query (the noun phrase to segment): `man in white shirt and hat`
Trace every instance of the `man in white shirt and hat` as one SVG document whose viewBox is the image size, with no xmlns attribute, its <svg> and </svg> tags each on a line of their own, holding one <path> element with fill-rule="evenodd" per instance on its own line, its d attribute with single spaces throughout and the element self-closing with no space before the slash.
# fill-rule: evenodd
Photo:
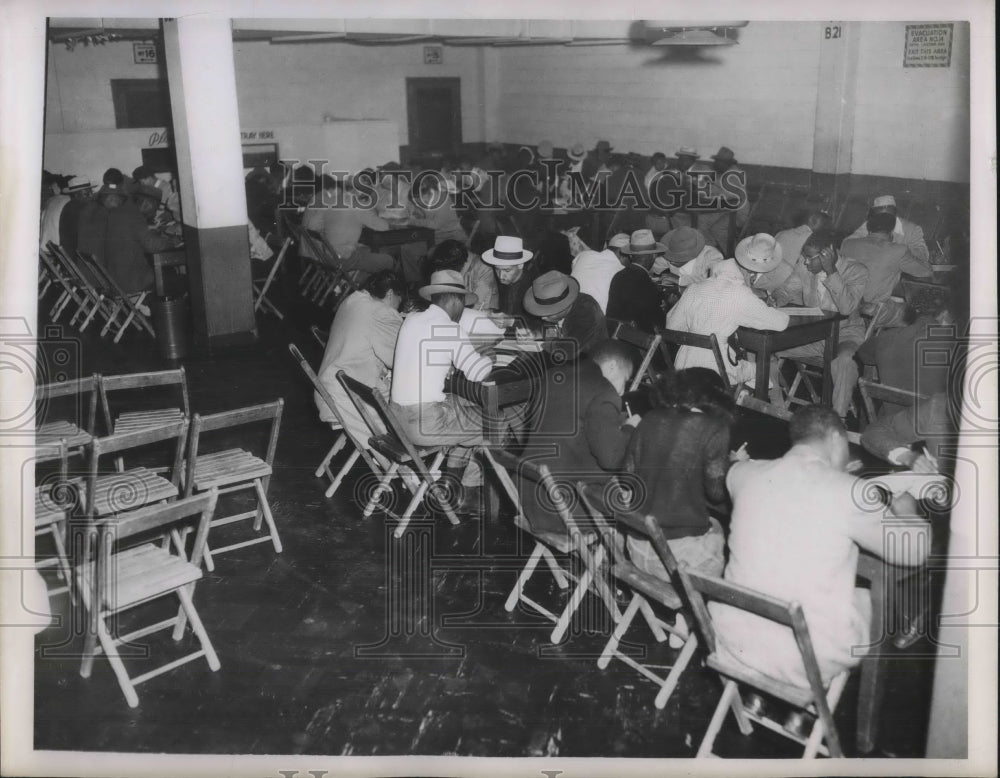
<svg viewBox="0 0 1000 778">
<path fill-rule="evenodd" d="M 44 249 L 50 241 L 58 245 L 61 245 L 60 234 L 60 223 L 64 208 L 70 203 L 71 199 L 76 198 L 82 199 L 90 197 L 93 188 L 91 182 L 83 177 L 75 176 L 69 179 L 59 194 L 52 197 L 47 201 L 41 216 L 40 231 L 40 248 Z"/>
<path fill-rule="evenodd" d="M 748 287 L 761 298 L 768 299 L 773 291 L 782 287 L 793 273 L 793 265 L 785 261 L 782 245 L 771 234 L 759 233 L 745 238 L 738 243 L 734 251 L 737 264 L 744 269 Z"/>
<path fill-rule="evenodd" d="M 704 235 L 698 230 L 689 226 L 682 226 L 672 230 L 663 237 L 664 253 L 663 258 L 657 258 L 652 268 L 653 275 L 657 275 L 668 270 L 676 275 L 678 284 L 682 289 L 708 279 L 712 268 L 725 258 L 714 246 L 707 245 Z"/>
<path fill-rule="evenodd" d="M 919 225 L 898 217 L 896 199 L 891 195 L 882 195 L 874 198 L 870 213 L 888 213 L 895 217 L 895 222 L 892 233 L 892 241 L 905 245 L 912 255 L 925 264 L 930 265 L 930 253 L 925 241 L 922 229 Z M 866 220 L 848 238 L 854 238 L 865 237 L 869 234 Z"/>
<path fill-rule="evenodd" d="M 598 304 L 603 314 L 606 312 L 610 286 L 615 275 L 622 270 L 623 265 L 614 249 L 608 248 L 603 251 L 585 250 L 576 255 L 572 263 L 571 275 L 578 281 L 581 291 L 594 299 Z"/>
<path fill-rule="evenodd" d="M 479 465 L 472 457 L 473 449 L 484 441 L 482 410 L 477 404 L 445 392 L 445 380 L 452 369 L 462 372 L 469 381 L 481 382 L 488 377 L 493 367 L 492 360 L 476 351 L 460 322 L 467 305 L 475 305 L 478 297 L 466 289 L 461 273 L 454 270 L 443 270 L 432 273 L 429 284 L 419 290 L 420 296 L 431 303 L 427 310 L 409 314 L 400 328 L 394 353 L 390 396 L 392 408 L 412 441 L 419 446 L 452 446 L 446 465 L 456 476 L 462 471 L 463 499 L 456 511 L 468 513 L 478 505 L 482 474 Z"/>
</svg>

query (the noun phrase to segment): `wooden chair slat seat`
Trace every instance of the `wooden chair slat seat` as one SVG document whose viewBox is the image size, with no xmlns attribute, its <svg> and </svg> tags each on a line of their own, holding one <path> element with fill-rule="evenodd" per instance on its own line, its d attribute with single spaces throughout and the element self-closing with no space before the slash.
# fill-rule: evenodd
<svg viewBox="0 0 1000 778">
<path fill-rule="evenodd" d="M 144 411 L 131 411 L 120 414 L 114 422 L 114 433 L 131 432 L 152 426 L 156 426 L 185 419 L 185 415 L 183 410 L 179 408 L 168 408 Z"/>
<path fill-rule="evenodd" d="M 800 707 L 814 711 L 813 698 L 810 690 L 781 682 L 749 668 L 743 667 L 716 654 L 711 654 L 705 658 L 706 665 L 720 673 L 735 680 L 752 686 L 766 693 L 784 700 Z"/>
<path fill-rule="evenodd" d="M 538 540 L 562 554 L 569 554 L 572 548 L 569 537 L 564 534 L 536 530 L 531 527 L 523 516 L 517 515 L 514 521 L 516 527 L 521 530 L 530 534 Z"/>
<path fill-rule="evenodd" d="M 155 544 L 147 543 L 115 554 L 112 558 L 115 585 L 107 589 L 101 606 L 103 610 L 116 611 L 121 610 L 161 595 L 164 591 L 178 588 L 194 582 L 203 577 L 200 568 L 172 554 Z M 84 583 L 88 588 L 92 586 L 91 576 L 92 568 L 88 567 L 83 577 Z"/>
<path fill-rule="evenodd" d="M 70 421 L 62 420 L 44 423 L 36 429 L 36 444 L 40 445 L 55 442 L 61 439 L 65 439 L 68 447 L 72 448 L 82 446 L 91 442 L 93 438 L 91 434 Z"/>
<path fill-rule="evenodd" d="M 194 467 L 194 487 L 198 492 L 215 487 L 223 487 L 231 484 L 272 475 L 272 468 L 268 463 L 244 449 L 232 449 L 199 456 Z"/>
<path fill-rule="evenodd" d="M 144 467 L 137 467 L 124 472 L 99 476 L 96 481 L 94 505 L 98 516 L 103 516 L 137 508 L 143 505 L 177 497 L 179 492 L 177 486 L 157 473 Z"/>
<path fill-rule="evenodd" d="M 61 505 L 52 495 L 52 485 L 47 485 L 35 488 L 35 524 L 36 530 L 41 529 L 66 518 L 66 506 Z"/>
</svg>

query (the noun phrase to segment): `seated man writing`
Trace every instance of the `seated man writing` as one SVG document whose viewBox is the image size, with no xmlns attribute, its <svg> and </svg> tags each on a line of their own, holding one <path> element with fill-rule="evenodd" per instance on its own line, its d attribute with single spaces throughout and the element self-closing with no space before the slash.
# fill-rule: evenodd
<svg viewBox="0 0 1000 778">
<path fill-rule="evenodd" d="M 451 446 L 446 467 L 462 480 L 463 498 L 455 512 L 471 513 L 479 506 L 479 488 L 481 484 L 481 468 L 472 458 L 472 449 L 484 441 L 482 412 L 479 405 L 445 392 L 445 380 L 452 369 L 463 372 L 469 381 L 480 382 L 489 377 L 493 364 L 489 358 L 478 353 L 469 340 L 468 332 L 459 324 L 466 306 L 476 304 L 476 295 L 466 289 L 461 274 L 453 270 L 433 272 L 430 283 L 419 290 L 420 296 L 431 303 L 427 310 L 409 314 L 401 326 L 395 348 L 391 389 L 391 405 L 410 438 L 417 446 Z"/>
<path fill-rule="evenodd" d="M 789 430 L 792 447 L 782 458 L 771 461 L 746 461 L 733 464 L 726 479 L 733 504 L 729 541 L 730 557 L 724 575 L 726 580 L 785 601 L 798 601 L 803 608 L 823 682 L 828 684 L 836 674 L 857 664 L 869 643 L 871 599 L 868 590 L 854 588 L 860 548 L 896 565 L 915 566 L 924 563 L 928 546 L 919 536 L 930 531 L 928 523 L 916 517 L 917 504 L 907 492 L 895 496 L 887 509 L 868 505 L 859 496 L 864 484 L 846 472 L 849 454 L 845 428 L 835 412 L 823 406 L 805 406 L 792 417 Z M 717 630 L 720 657 L 746 666 L 779 681 L 807 688 L 804 665 L 790 628 L 715 601 L 710 605 Z M 892 542 L 886 542 L 885 512 L 891 517 Z"/>
</svg>

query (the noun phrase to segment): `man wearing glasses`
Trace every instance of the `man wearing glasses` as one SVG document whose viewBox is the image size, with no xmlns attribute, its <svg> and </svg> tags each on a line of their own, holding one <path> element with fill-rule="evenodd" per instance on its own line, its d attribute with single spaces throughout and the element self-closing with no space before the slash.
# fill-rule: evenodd
<svg viewBox="0 0 1000 778">
<path fill-rule="evenodd" d="M 796 304 L 842 314 L 846 319 L 841 322 L 838 350 L 830 366 L 833 386 L 833 408 L 842 419 L 846 416 L 859 373 L 854 354 L 864 341 L 865 326 L 861 316 L 860 308 L 869 276 L 868 271 L 863 265 L 840 255 L 836 247 L 837 239 L 832 230 L 822 229 L 812 233 L 803 244 L 801 255 L 785 285 L 772 294 L 777 306 Z M 816 342 L 779 352 L 777 358 L 823 358 L 824 341 Z"/>
</svg>

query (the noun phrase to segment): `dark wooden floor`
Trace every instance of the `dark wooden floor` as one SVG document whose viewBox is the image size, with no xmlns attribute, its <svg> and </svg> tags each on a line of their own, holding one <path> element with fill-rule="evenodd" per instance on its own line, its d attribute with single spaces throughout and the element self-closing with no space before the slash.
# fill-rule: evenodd
<svg viewBox="0 0 1000 778">
<path fill-rule="evenodd" d="M 303 306 L 285 305 L 294 321 L 263 320 L 260 346 L 243 352 L 185 362 L 195 411 L 211 412 L 284 397 L 287 402 L 269 495 L 284 544 L 283 554 L 261 544 L 224 555 L 198 586 L 195 599 L 222 663 L 215 674 L 200 660 L 139 686 L 140 707 L 128 708 L 106 661 L 98 658 L 91 679 L 81 679 L 66 595 L 52 599 L 63 622 L 38 636 L 36 661 L 35 748 L 135 752 L 266 754 L 693 757 L 722 687 L 695 659 L 663 711 L 653 708 L 655 687 L 618 661 L 602 672 L 595 663 L 609 625 L 586 612 L 562 646 L 548 645 L 549 625 L 527 612 L 506 613 L 502 605 L 514 580 L 525 540 L 505 521 L 486 527 L 471 519 L 454 528 L 442 519 L 417 521 L 402 542 L 391 539 L 391 524 L 381 514 L 363 521 L 353 495 L 358 479 L 350 480 L 332 500 L 312 473 L 333 439 L 318 421 L 310 390 L 289 357 L 286 343 L 297 342 L 312 359 L 320 356 L 306 329 L 311 321 L 329 326 L 320 314 Z M 877 756 L 923 756 L 932 664 L 920 643 L 892 664 Z M 81 339 L 82 371 L 122 372 L 163 367 L 149 341 L 132 336 L 116 347 L 89 336 Z M 795 756 L 793 745 L 758 727 L 750 738 L 741 736 L 730 718 L 716 747 L 724 756 Z M 842 741 L 853 754 L 857 678 L 854 674 L 837 714 Z M 637 623 L 630 634 L 637 650 L 645 648 L 664 665 L 676 655 Z M 152 662 L 159 663 L 179 650 L 164 632 L 145 640 Z M 564 594 L 543 585 L 534 594 L 555 604 Z"/>
</svg>

